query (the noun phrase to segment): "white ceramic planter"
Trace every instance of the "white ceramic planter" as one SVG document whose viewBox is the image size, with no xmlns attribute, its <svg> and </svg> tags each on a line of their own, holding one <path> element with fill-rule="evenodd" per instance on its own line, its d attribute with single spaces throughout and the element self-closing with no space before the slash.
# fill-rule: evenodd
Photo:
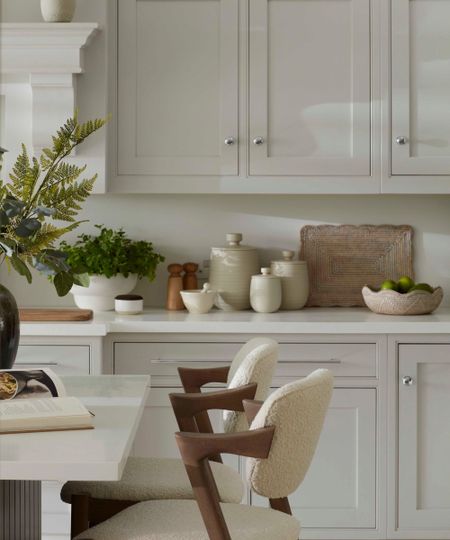
<svg viewBox="0 0 450 540">
<path fill-rule="evenodd" d="M 79 308 L 86 309 L 90 309 L 94 311 L 107 311 L 114 310 L 115 306 L 115 298 L 116 296 L 130 293 L 136 285 L 137 281 L 137 276 L 133 274 L 126 278 L 120 275 L 110 278 L 99 275 L 94 275 L 90 276 L 90 283 L 89 287 L 82 287 L 74 284 L 70 292 L 73 294 L 75 303 Z"/>
<path fill-rule="evenodd" d="M 41 0 L 41 11 L 44 21 L 49 22 L 71 22 L 74 16 L 76 5 L 76 0 Z"/>
</svg>

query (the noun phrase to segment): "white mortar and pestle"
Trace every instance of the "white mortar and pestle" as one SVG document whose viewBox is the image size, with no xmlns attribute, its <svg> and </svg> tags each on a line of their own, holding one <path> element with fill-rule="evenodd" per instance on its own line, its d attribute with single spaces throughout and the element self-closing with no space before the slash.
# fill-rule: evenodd
<svg viewBox="0 0 450 540">
<path fill-rule="evenodd" d="M 193 314 L 203 314 L 208 313 L 211 309 L 213 307 L 216 295 L 216 291 L 212 290 L 209 283 L 205 283 L 202 289 L 180 291 L 184 304 L 188 311 Z"/>
</svg>

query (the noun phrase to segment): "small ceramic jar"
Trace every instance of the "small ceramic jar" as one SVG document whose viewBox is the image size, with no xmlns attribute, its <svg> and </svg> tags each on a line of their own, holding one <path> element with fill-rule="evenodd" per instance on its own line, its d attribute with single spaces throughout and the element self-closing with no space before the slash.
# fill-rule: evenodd
<svg viewBox="0 0 450 540">
<path fill-rule="evenodd" d="M 242 233 L 230 233 L 226 235 L 227 245 L 223 247 L 214 247 L 211 249 L 209 281 L 213 290 L 217 291 L 215 304 L 218 308 L 226 311 L 245 310 L 250 308 L 250 285 L 251 277 L 259 271 L 260 266 L 258 254 L 257 250 L 253 247 L 241 245 L 242 237 Z"/>
<path fill-rule="evenodd" d="M 129 294 L 130 295 L 119 295 L 115 297 L 115 311 L 122 315 L 130 315 L 141 314 L 143 311 L 143 300 L 142 296 Z"/>
<path fill-rule="evenodd" d="M 271 313 L 277 311 L 280 307 L 282 299 L 282 291 L 280 278 L 271 274 L 270 268 L 261 268 L 261 274 L 252 276 L 250 290 L 250 300 L 253 310 L 260 313 Z"/>
<path fill-rule="evenodd" d="M 271 270 L 273 274 L 280 277 L 282 288 L 282 299 L 281 310 L 298 310 L 303 308 L 308 300 L 309 292 L 308 270 L 306 261 L 294 260 L 294 251 L 288 250 L 282 251 L 283 260 L 271 262 Z"/>
</svg>

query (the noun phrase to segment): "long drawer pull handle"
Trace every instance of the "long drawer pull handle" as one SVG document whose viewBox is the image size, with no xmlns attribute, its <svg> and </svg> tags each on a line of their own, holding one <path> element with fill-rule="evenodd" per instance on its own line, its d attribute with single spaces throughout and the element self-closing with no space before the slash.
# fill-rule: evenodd
<svg viewBox="0 0 450 540">
<path fill-rule="evenodd" d="M 21 365 L 32 366 L 36 366 L 36 368 L 40 367 L 53 366 L 57 366 L 60 364 L 56 362 L 30 362 L 24 362 L 19 360 L 15 362 L 15 365 Z"/>
<path fill-rule="evenodd" d="M 156 359 L 150 359 L 150 364 L 193 364 L 193 363 L 197 364 L 211 363 L 226 364 L 230 364 L 231 359 L 213 360 L 206 359 L 202 360 L 177 359 L 164 359 L 158 358 Z"/>
<path fill-rule="evenodd" d="M 230 363 L 230 359 L 226 360 L 202 360 L 172 359 L 164 359 L 158 358 L 156 359 L 150 359 L 151 364 L 188 364 L 196 363 L 200 364 L 209 363 L 214 363 L 225 364 Z M 333 364 L 337 365 L 343 362 L 339 359 L 330 358 L 332 359 L 306 360 L 279 360 L 278 364 L 279 363 L 284 364 L 291 364 L 295 363 L 300 364 Z"/>
<path fill-rule="evenodd" d="M 279 362 L 277 363 L 290 364 L 294 363 L 301 364 L 340 364 L 343 362 L 339 359 L 330 358 L 332 359 L 304 360 L 294 360 L 296 359 L 288 360 L 279 360 Z"/>
</svg>

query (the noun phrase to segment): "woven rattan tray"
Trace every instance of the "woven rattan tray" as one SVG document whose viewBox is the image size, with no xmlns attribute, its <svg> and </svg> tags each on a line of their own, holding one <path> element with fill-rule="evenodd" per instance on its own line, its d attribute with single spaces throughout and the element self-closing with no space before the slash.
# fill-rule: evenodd
<svg viewBox="0 0 450 540">
<path fill-rule="evenodd" d="M 408 225 L 395 226 L 391 225 L 362 225 L 358 226 L 350 225 L 321 225 L 317 226 L 306 226 L 301 229 L 301 243 L 300 258 L 307 261 L 309 275 L 310 293 L 307 306 L 327 307 L 336 306 L 345 307 L 365 305 L 361 292 L 364 285 L 378 286 L 386 279 L 397 279 L 404 274 L 414 278 L 412 248 L 413 228 Z"/>
</svg>

